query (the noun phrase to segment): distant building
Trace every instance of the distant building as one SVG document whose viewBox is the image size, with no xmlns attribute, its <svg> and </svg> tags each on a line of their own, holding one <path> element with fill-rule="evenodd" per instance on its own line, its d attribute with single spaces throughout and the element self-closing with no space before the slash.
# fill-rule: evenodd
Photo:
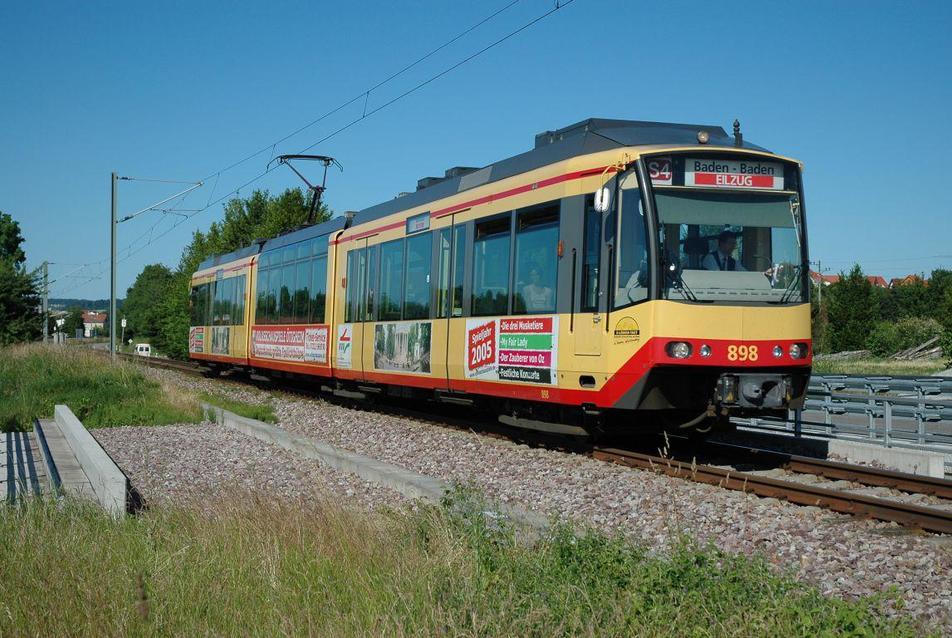
<svg viewBox="0 0 952 638">
<path fill-rule="evenodd" d="M 98 332 L 103 330 L 107 317 L 106 313 L 95 312 L 91 311 L 83 311 L 84 337 L 91 337 Z"/>
<path fill-rule="evenodd" d="M 820 285 L 821 282 L 824 286 L 828 286 L 839 281 L 840 277 L 839 275 L 823 275 L 814 271 L 810 271 L 809 275 L 811 279 L 815 285 Z"/>
<path fill-rule="evenodd" d="M 874 275 L 868 275 L 867 280 L 874 286 L 881 288 L 888 288 L 889 286 L 886 281 L 882 276 Z"/>
<path fill-rule="evenodd" d="M 928 280 L 923 279 L 920 275 L 915 274 L 911 274 L 901 278 L 894 278 L 890 280 L 889 285 L 890 288 L 898 286 L 920 284 L 928 285 Z"/>
</svg>

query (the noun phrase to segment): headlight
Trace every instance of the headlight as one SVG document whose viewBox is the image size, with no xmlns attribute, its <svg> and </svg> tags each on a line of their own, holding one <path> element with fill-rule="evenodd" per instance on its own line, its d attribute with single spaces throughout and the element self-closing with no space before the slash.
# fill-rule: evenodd
<svg viewBox="0 0 952 638">
<path fill-rule="evenodd" d="M 805 358 L 807 354 L 808 348 L 806 343 L 795 343 L 790 345 L 789 352 L 790 357 L 794 359 L 801 359 Z"/>
<path fill-rule="evenodd" d="M 681 359 L 687 359 L 691 354 L 691 345 L 685 342 L 669 342 L 667 346 L 667 352 L 672 358 Z"/>
<path fill-rule="evenodd" d="M 712 353 L 710 346 L 704 343 L 699 349 L 699 353 L 701 357 L 709 357 Z"/>
<path fill-rule="evenodd" d="M 783 349 L 780 345 L 776 345 L 773 349 L 773 357 L 778 358 L 782 357 L 783 353 Z"/>
</svg>

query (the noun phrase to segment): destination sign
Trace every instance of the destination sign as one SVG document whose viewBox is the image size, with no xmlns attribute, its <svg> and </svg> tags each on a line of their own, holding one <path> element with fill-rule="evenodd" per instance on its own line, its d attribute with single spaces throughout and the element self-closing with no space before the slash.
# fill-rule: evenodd
<svg viewBox="0 0 952 638">
<path fill-rule="evenodd" d="M 706 158 L 685 158 L 684 186 L 776 190 L 783 190 L 784 186 L 783 166 L 779 163 L 742 160 L 729 160 Z"/>
</svg>

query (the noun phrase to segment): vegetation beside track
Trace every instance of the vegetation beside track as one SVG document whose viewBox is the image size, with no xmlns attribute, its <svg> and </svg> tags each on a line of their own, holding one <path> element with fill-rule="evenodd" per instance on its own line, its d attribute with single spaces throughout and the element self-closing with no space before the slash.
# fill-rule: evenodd
<svg viewBox="0 0 952 638">
<path fill-rule="evenodd" d="M 202 401 L 239 415 L 245 417 L 262 421 L 269 423 L 276 423 L 277 419 L 270 404 L 261 403 L 257 404 L 244 402 L 220 395 L 207 392 L 199 394 Z"/>
<path fill-rule="evenodd" d="M 946 359 L 900 361 L 889 359 L 868 358 L 864 359 L 831 360 L 827 359 L 814 360 L 812 366 L 812 373 L 821 375 L 840 374 L 856 376 L 931 376 L 948 368 Z"/>
<path fill-rule="evenodd" d="M 116 521 L 91 508 L 69 502 L 65 508 L 41 501 L 0 511 L 0 635 L 416 635 L 519 636 L 590 635 L 793 636 L 836 635 L 905 636 L 923 632 L 907 620 L 889 620 L 880 613 L 886 597 L 849 602 L 826 598 L 813 588 L 776 575 L 765 561 L 722 553 L 685 542 L 663 558 L 624 540 L 562 527 L 531 544 L 486 515 L 483 502 L 462 491 L 440 507 L 371 516 L 325 503 L 286 503 L 229 495 L 204 508 L 161 506 L 142 515 Z"/>
<path fill-rule="evenodd" d="M 172 387 L 148 377 L 134 364 L 123 362 L 112 364 L 104 353 L 81 348 L 70 348 L 32 344 L 0 348 L 0 431 L 31 429 L 35 417 L 51 418 L 56 404 L 66 404 L 86 426 L 91 428 L 138 425 L 149 426 L 201 422 L 205 416 L 200 403 L 202 399 L 245 416 L 274 421 L 274 416 L 268 406 L 255 406 L 211 395 L 201 396 L 178 387 Z"/>
</svg>

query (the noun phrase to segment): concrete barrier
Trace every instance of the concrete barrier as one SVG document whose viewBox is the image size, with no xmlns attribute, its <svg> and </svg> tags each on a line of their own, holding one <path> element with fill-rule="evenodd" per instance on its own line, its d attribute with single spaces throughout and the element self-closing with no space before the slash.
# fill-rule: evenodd
<svg viewBox="0 0 952 638">
<path fill-rule="evenodd" d="M 913 474 L 938 478 L 945 478 L 945 456 L 941 453 L 883 446 L 842 439 L 835 439 L 828 442 L 827 455 L 841 458 L 853 463 L 873 463 L 879 466 L 898 471 Z"/>
<path fill-rule="evenodd" d="M 204 409 L 214 414 L 218 423 L 267 443 L 279 446 L 306 458 L 318 460 L 335 469 L 354 474 L 369 482 L 389 488 L 409 498 L 418 498 L 437 504 L 452 487 L 448 482 L 416 473 L 401 467 L 347 451 L 316 440 L 292 434 L 278 427 L 253 419 L 241 416 L 209 404 L 203 404 Z M 545 529 L 549 521 L 537 513 L 498 503 L 494 508 L 514 522 L 539 530 Z"/>
<path fill-rule="evenodd" d="M 89 481 L 98 504 L 111 514 L 117 517 L 126 514 L 129 491 L 129 483 L 126 476 L 67 406 L 63 405 L 55 405 L 54 420 L 63 435 Z"/>
</svg>

